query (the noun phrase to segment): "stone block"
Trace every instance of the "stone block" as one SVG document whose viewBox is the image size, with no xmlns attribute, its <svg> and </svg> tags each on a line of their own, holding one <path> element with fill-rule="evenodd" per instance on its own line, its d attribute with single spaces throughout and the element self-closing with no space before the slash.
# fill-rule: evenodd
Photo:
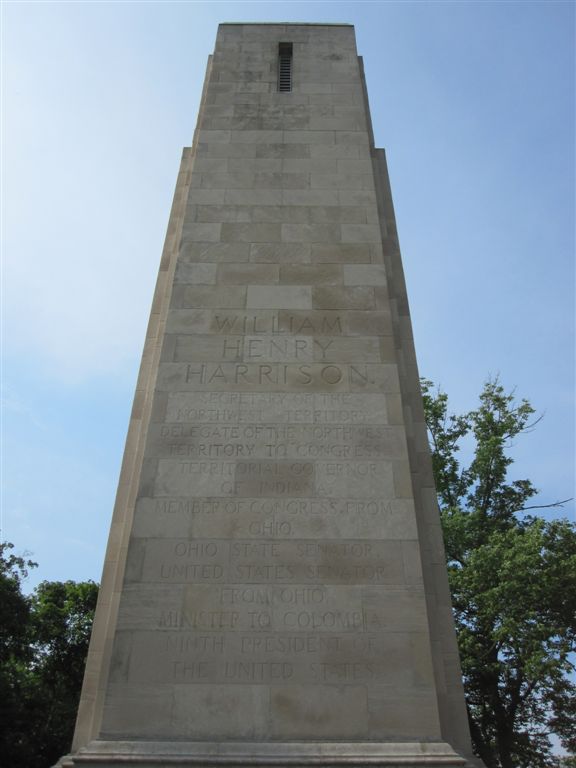
<svg viewBox="0 0 576 768">
<path fill-rule="evenodd" d="M 231 140 L 231 132 L 227 130 L 200 130 L 197 134 L 197 140 L 199 144 L 206 144 L 210 145 L 218 143 L 229 144 Z"/>
<path fill-rule="evenodd" d="M 280 265 L 280 283 L 286 284 L 307 285 L 336 285 L 342 283 L 342 269 L 337 265 L 332 264 L 316 265 L 306 265 L 290 264 L 290 265 Z"/>
<path fill-rule="evenodd" d="M 343 242 L 351 242 L 355 243 L 362 242 L 379 242 L 381 238 L 379 225 L 368 225 L 343 223 L 341 226 Z"/>
<path fill-rule="evenodd" d="M 255 187 L 255 178 L 256 174 L 246 170 L 242 172 L 230 173 L 226 172 L 222 173 L 212 173 L 204 172 L 200 174 L 192 174 L 196 181 L 194 185 L 202 188 L 231 190 L 236 189 L 249 189 Z"/>
<path fill-rule="evenodd" d="M 321 174 L 336 173 L 337 167 L 336 160 L 329 158 L 310 159 L 309 157 L 296 159 L 287 158 L 282 161 L 283 172 L 317 173 Z"/>
<path fill-rule="evenodd" d="M 366 223 L 367 218 L 364 207 L 358 206 L 314 206 L 308 208 L 309 220 L 314 223 L 335 222 L 358 223 Z"/>
<path fill-rule="evenodd" d="M 175 309 L 220 307 L 221 308 L 241 308 L 246 306 L 246 288 L 234 286 L 198 286 L 176 285 L 172 293 L 171 307 Z"/>
<path fill-rule="evenodd" d="M 279 144 L 283 143 L 283 130 L 232 130 L 230 138 L 230 142 L 241 144 L 247 143 L 260 145 L 265 144 Z"/>
<path fill-rule="evenodd" d="M 274 284 L 278 282 L 279 278 L 279 267 L 274 264 L 223 264 L 218 267 L 218 280 L 219 284 L 224 285 Z"/>
<path fill-rule="evenodd" d="M 440 729 L 435 697 L 433 690 L 412 689 L 407 691 L 405 687 L 375 686 L 368 695 L 368 705 L 371 733 L 383 732 L 401 741 L 408 741 L 421 738 L 427 741 L 433 741 L 440 739 Z"/>
<path fill-rule="evenodd" d="M 200 205 L 195 207 L 195 221 L 204 222 L 249 222 L 253 220 L 251 216 L 252 207 L 248 206 L 224 205 Z"/>
<path fill-rule="evenodd" d="M 174 732 L 193 739 L 215 740 L 219 738 L 220 724 L 225 722 L 229 736 L 240 740 L 265 738 L 268 730 L 269 695 L 266 687 L 261 685 L 196 685 L 191 686 L 181 685 L 174 687 L 174 704 L 172 722 Z"/>
<path fill-rule="evenodd" d="M 294 170 L 298 170 L 298 168 L 285 168 L 282 160 L 277 158 L 257 158 L 251 159 L 244 158 L 228 160 L 227 166 L 229 171 L 235 173 L 248 171 L 254 173 L 280 173 L 283 169 L 287 171 Z"/>
<path fill-rule="evenodd" d="M 376 203 L 376 194 L 374 190 L 369 188 L 363 189 L 342 189 L 338 190 L 339 205 L 364 206 L 369 206 L 374 207 Z"/>
<path fill-rule="evenodd" d="M 282 224 L 281 236 L 282 242 L 338 242 L 340 238 L 340 225 L 336 224 Z"/>
<path fill-rule="evenodd" d="M 335 140 L 337 144 L 354 145 L 365 146 L 369 145 L 369 137 L 367 132 L 363 130 L 359 131 L 348 131 L 345 130 L 341 131 L 335 131 Z"/>
<path fill-rule="evenodd" d="M 190 190 L 189 199 L 189 206 L 196 204 L 218 204 L 224 202 L 224 189 L 219 189 L 194 188 Z"/>
<path fill-rule="evenodd" d="M 266 263 L 271 262 L 306 263 L 310 261 L 312 248 L 310 244 L 302 243 L 256 243 L 251 245 L 250 250 L 250 260 L 254 262 Z"/>
<path fill-rule="evenodd" d="M 180 251 L 180 262 L 243 262 L 249 260 L 250 246 L 246 243 L 182 243 Z"/>
<path fill-rule="evenodd" d="M 337 190 L 324 189 L 312 190 L 305 189 L 301 190 L 282 190 L 282 205 L 298 205 L 321 206 L 339 205 L 339 199 Z"/>
<path fill-rule="evenodd" d="M 256 145 L 250 144 L 226 143 L 222 144 L 218 143 L 199 143 L 197 146 L 197 156 L 211 158 L 251 158 L 256 157 L 256 153 L 257 149 Z"/>
<path fill-rule="evenodd" d="M 370 157 L 366 155 L 367 156 L 361 157 L 355 156 L 351 158 L 347 157 L 338 157 L 337 161 L 337 172 L 340 174 L 357 174 L 359 173 L 366 174 L 372 177 L 372 162 Z"/>
<path fill-rule="evenodd" d="M 270 143 L 266 144 L 259 144 L 255 145 L 255 156 L 264 158 L 299 159 L 310 157 L 310 146 L 306 144 L 301 144 Z"/>
<path fill-rule="evenodd" d="M 132 685 L 128 686 L 124 683 L 110 684 L 107 702 L 105 706 L 102 727 L 102 737 L 108 739 L 124 739 L 137 738 L 141 730 L 142 722 L 150 723 L 147 734 L 152 739 L 172 732 L 170 719 L 173 703 L 173 691 L 171 686 L 154 684 L 148 685 Z"/>
<path fill-rule="evenodd" d="M 293 143 L 310 145 L 319 144 L 331 144 L 335 142 L 334 131 L 328 131 L 312 130 L 308 131 L 300 130 L 292 130 L 290 131 L 286 131 L 283 137 L 284 142 L 290 144 L 295 144 Z"/>
<path fill-rule="evenodd" d="M 280 173 L 255 173 L 254 184 L 257 188 L 283 189 L 305 189 L 309 187 L 309 178 L 308 174 L 300 173 L 289 173 L 284 172 Z"/>
<path fill-rule="evenodd" d="M 313 307 L 316 309 L 357 309 L 368 310 L 374 308 L 374 298 L 373 289 L 368 287 L 333 287 L 315 286 L 312 290 L 312 295 Z"/>
<path fill-rule="evenodd" d="M 281 205 L 285 193 L 279 188 L 277 189 L 226 189 L 224 195 L 223 202 L 234 205 Z"/>
<path fill-rule="evenodd" d="M 346 327 L 348 335 L 371 336 L 390 336 L 392 333 L 392 324 L 390 314 L 382 310 L 376 311 L 351 311 L 346 314 Z"/>
<path fill-rule="evenodd" d="M 212 285 L 216 284 L 216 264 L 212 263 L 191 263 L 180 261 L 177 265 L 175 279 L 179 283 L 186 283 Z"/>
<path fill-rule="evenodd" d="M 249 285 L 247 291 L 247 302 L 246 306 L 250 308 L 258 308 L 287 309 L 291 308 L 300 309 L 312 309 L 312 296 L 310 287 L 306 286 L 267 286 Z"/>
<path fill-rule="evenodd" d="M 310 148 L 310 156 L 314 158 L 333 158 L 337 160 L 344 158 L 370 157 L 368 148 L 363 148 L 356 145 L 328 144 L 330 145 L 312 145 Z"/>
<path fill-rule="evenodd" d="M 250 224 L 222 223 L 221 239 L 225 242 L 247 242 L 251 243 L 258 242 L 272 242 L 281 240 L 281 227 L 286 225 L 270 223 L 256 223 Z"/>
<path fill-rule="evenodd" d="M 329 244 L 317 243 L 313 243 L 311 250 L 311 261 L 315 263 L 370 263 L 371 257 L 370 245 L 360 244 L 349 244 L 333 243 Z"/>
<path fill-rule="evenodd" d="M 310 186 L 312 189 L 321 188 L 344 190 L 357 190 L 372 189 L 373 183 L 372 175 L 359 173 L 353 174 L 320 174 L 312 173 L 310 176 Z"/>
<path fill-rule="evenodd" d="M 275 686 L 271 692 L 271 736 L 276 739 L 322 739 L 337 731 L 341 738 L 357 739 L 367 737 L 367 705 L 364 686 L 350 686 L 342 687 L 335 685 L 325 689 L 309 685 L 307 686 Z"/>
<path fill-rule="evenodd" d="M 360 265 L 344 265 L 343 270 L 343 275 L 344 285 L 349 286 L 381 286 L 387 284 L 385 267 L 383 265 L 369 264 L 362 264 Z"/>
<path fill-rule="evenodd" d="M 183 240 L 189 242 L 216 242 L 220 240 L 221 231 L 221 225 L 218 223 L 192 223 L 183 229 Z"/>
</svg>

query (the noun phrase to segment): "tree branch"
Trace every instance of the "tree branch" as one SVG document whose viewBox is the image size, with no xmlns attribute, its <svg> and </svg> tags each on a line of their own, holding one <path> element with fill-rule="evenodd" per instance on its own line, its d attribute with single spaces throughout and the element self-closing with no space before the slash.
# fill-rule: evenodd
<svg viewBox="0 0 576 768">
<path fill-rule="evenodd" d="M 537 509 L 554 508 L 563 507 L 567 503 L 573 500 L 574 497 L 571 497 L 564 500 L 554 502 L 554 503 L 542 505 L 534 505 L 523 507 L 517 510 L 517 512 L 521 512 L 532 509 Z"/>
</svg>

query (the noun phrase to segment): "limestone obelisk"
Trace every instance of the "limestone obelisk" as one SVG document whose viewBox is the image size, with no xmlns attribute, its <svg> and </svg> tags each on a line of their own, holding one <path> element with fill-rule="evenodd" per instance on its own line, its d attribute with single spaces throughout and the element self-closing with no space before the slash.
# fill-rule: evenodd
<svg viewBox="0 0 576 768">
<path fill-rule="evenodd" d="M 184 150 L 135 397 L 72 753 L 61 766 L 248 766 L 307 765 L 458 766 L 473 764 L 415 356 L 384 152 L 374 148 L 362 66 L 351 25 L 295 24 L 222 24 L 209 63 L 193 146 Z"/>
</svg>

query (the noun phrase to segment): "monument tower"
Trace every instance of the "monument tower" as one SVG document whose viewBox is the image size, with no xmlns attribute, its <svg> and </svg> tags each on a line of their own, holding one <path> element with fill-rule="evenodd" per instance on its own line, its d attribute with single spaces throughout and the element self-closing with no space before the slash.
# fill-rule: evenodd
<svg viewBox="0 0 576 768">
<path fill-rule="evenodd" d="M 222 24 L 209 62 L 193 146 L 184 150 L 138 380 L 72 752 L 60 766 L 337 766 L 462 766 L 473 764 L 415 356 L 384 152 L 374 147 L 362 67 L 351 25 L 295 24 Z"/>
</svg>

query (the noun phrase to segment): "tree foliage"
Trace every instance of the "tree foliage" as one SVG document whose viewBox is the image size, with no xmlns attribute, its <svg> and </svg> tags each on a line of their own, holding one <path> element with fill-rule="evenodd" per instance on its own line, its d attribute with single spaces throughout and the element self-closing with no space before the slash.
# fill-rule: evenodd
<svg viewBox="0 0 576 768">
<path fill-rule="evenodd" d="M 452 598 L 463 670 L 470 726 L 475 751 L 489 768 L 547 768 L 561 764 L 553 752 L 550 736 L 554 734 L 570 754 L 576 753 L 576 687 L 571 679 L 576 633 L 576 529 L 565 519 L 545 520 L 530 513 L 540 505 L 530 503 L 538 492 L 530 480 L 510 480 L 508 476 L 513 460 L 510 453 L 513 439 L 531 431 L 538 421 L 528 400 L 515 401 L 514 394 L 506 393 L 498 380 L 487 381 L 481 394 L 479 408 L 462 415 L 449 414 L 447 396 L 425 380 L 421 383 L 444 533 Z M 460 458 L 465 453 L 471 457 L 467 463 Z"/>
<path fill-rule="evenodd" d="M 22 583 L 35 563 L 10 553 L 13 545 L 6 543 L 0 545 L 0 706 L 0 765 L 24 768 L 49 768 L 70 747 L 82 681 L 92 622 L 99 587 L 92 582 L 42 582 L 29 597 L 22 592 Z"/>
</svg>

